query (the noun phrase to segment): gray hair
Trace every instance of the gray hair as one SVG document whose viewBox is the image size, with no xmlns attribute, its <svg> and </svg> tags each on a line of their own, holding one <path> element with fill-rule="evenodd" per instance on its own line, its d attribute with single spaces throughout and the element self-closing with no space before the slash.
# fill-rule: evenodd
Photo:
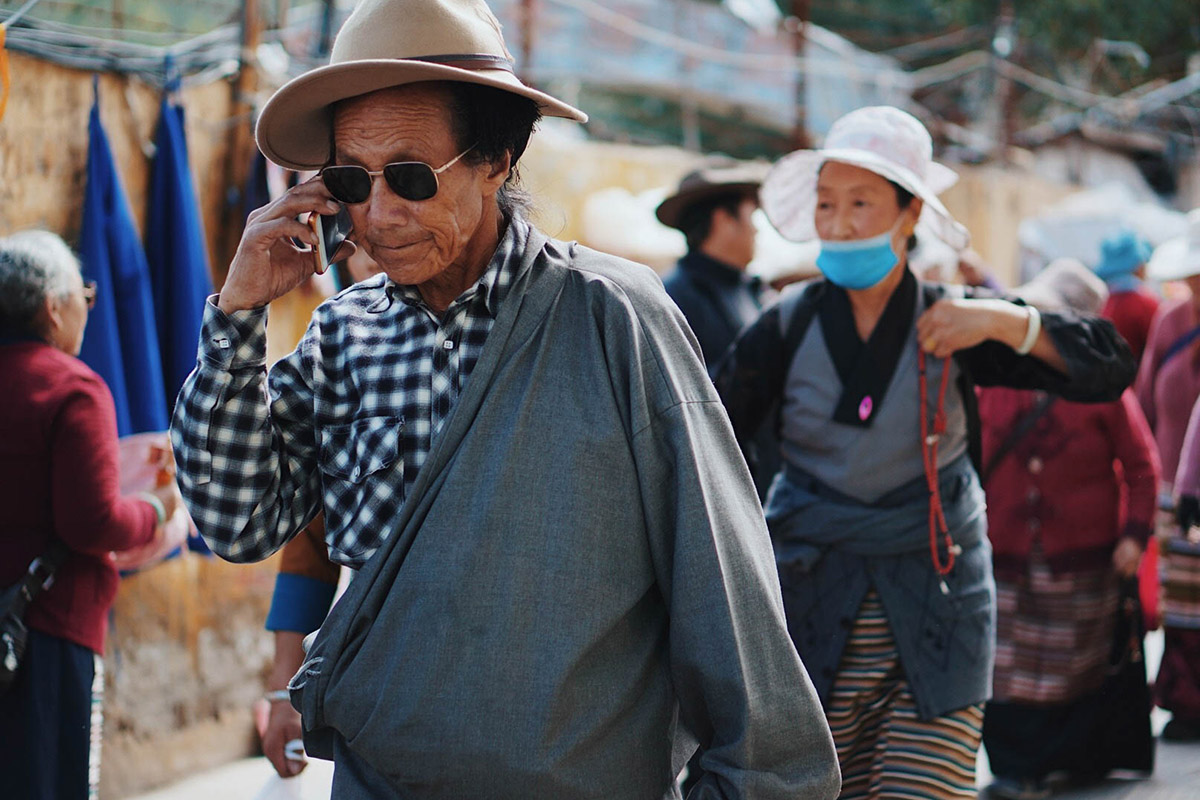
<svg viewBox="0 0 1200 800">
<path fill-rule="evenodd" d="M 63 240 L 56 234 L 43 230 L 25 230 L 0 239 L 0 333 L 12 336 L 37 336 L 41 334 L 38 318 L 46 297 L 67 297 L 75 286 L 71 276 L 80 274 L 80 262 Z"/>
</svg>

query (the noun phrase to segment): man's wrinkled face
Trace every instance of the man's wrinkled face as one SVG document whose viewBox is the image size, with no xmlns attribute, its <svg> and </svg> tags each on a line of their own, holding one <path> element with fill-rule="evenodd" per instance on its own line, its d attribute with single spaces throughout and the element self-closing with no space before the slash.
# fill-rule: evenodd
<svg viewBox="0 0 1200 800">
<path fill-rule="evenodd" d="M 469 243 L 479 228 L 486 202 L 494 203 L 495 188 L 485 180 L 491 169 L 489 164 L 469 165 L 464 158 L 439 175 L 439 189 L 434 197 L 420 201 L 407 200 L 394 193 L 382 176 L 375 177 L 366 202 L 346 205 L 354 224 L 352 237 L 392 280 L 401 284 L 418 286 L 462 262 Z M 437 84 L 419 83 L 378 91 L 338 103 L 334 113 L 334 165 L 357 165 L 374 172 L 393 162 L 420 161 L 437 168 L 453 160 L 461 151 L 452 133 L 449 90 Z"/>
</svg>

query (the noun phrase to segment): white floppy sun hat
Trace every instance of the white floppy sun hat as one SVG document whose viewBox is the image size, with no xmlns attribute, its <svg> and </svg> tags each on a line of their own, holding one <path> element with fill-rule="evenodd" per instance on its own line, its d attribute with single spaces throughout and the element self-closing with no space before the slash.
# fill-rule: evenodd
<svg viewBox="0 0 1200 800">
<path fill-rule="evenodd" d="M 969 232 L 951 216 L 937 196 L 956 183 L 958 176 L 953 170 L 932 160 L 932 139 L 920 121 L 906 112 L 892 106 L 874 106 L 855 110 L 838 119 L 831 128 L 821 149 L 796 151 L 780 159 L 768 174 L 760 191 L 761 205 L 771 222 L 785 238 L 800 242 L 818 239 L 813 220 L 817 199 L 816 187 L 821 165 L 833 161 L 867 169 L 899 185 L 924 202 L 923 219 L 945 243 L 957 250 L 963 250 L 969 243 Z"/>
<path fill-rule="evenodd" d="M 328 65 L 309 71 L 282 86 L 263 107 L 256 129 L 257 145 L 270 160 L 289 169 L 317 169 L 325 165 L 331 147 L 332 106 L 337 102 L 386 88 L 424 81 L 454 81 L 490 86 L 535 100 L 542 114 L 585 122 L 588 116 L 572 106 L 526 85 L 514 75 L 511 56 L 505 45 L 499 23 L 483 0 L 361 0 L 337 35 Z"/>
<path fill-rule="evenodd" d="M 1184 235 L 1165 241 L 1155 249 L 1147 266 L 1147 274 L 1152 279 L 1165 282 L 1179 280 L 1200 274 L 1200 207 L 1188 213 L 1186 220 L 1186 230 Z"/>
</svg>

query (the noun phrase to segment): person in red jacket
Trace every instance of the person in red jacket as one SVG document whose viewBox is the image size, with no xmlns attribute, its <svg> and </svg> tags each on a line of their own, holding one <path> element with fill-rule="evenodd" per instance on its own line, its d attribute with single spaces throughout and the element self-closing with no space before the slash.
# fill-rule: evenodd
<svg viewBox="0 0 1200 800">
<path fill-rule="evenodd" d="M 93 739 L 93 706 L 104 683 L 100 659 L 119 578 L 110 553 L 152 542 L 178 503 L 174 483 L 139 498 L 118 495 L 118 445 L 114 400 L 100 377 L 77 358 L 96 285 L 82 280 L 78 261 L 59 237 L 44 231 L 26 231 L 0 240 L 0 374 L 5 377 L 6 391 L 0 394 L 0 504 L 6 510 L 0 523 L 0 586 L 16 585 L 34 559 L 45 554 L 54 539 L 64 542 L 69 552 L 49 588 L 39 594 L 27 610 L 28 645 L 13 684 L 0 697 L 0 773 L 4 796 L 35 800 L 85 798 L 98 777 L 98 735 Z"/>
<path fill-rule="evenodd" d="M 1152 321 L 1160 303 L 1158 297 L 1147 289 L 1143 282 L 1146 263 L 1152 254 L 1152 247 L 1148 241 L 1129 230 L 1121 230 L 1106 239 L 1101 243 L 1101 260 L 1095 268 L 1095 273 L 1107 283 L 1109 295 L 1100 313 L 1105 318 L 1112 320 L 1116 328 L 1129 345 L 1134 355 L 1139 361 L 1146 346 Z"/>
<path fill-rule="evenodd" d="M 990 387 L 979 392 L 989 535 L 993 545 L 998 609 L 997 648 L 992 699 L 986 706 L 982 736 L 996 780 L 989 796 L 1021 800 L 1049 797 L 1046 776 L 1062 769 L 1080 778 L 1099 779 L 1112 767 L 1085 744 L 1113 641 L 1119 578 L 1133 576 L 1153 528 L 1159 465 L 1152 435 L 1132 390 L 1113 403 L 1085 404 L 1046 399 L 1043 393 Z M 1055 262 L 1017 294 L 1046 310 L 1068 309 L 1089 315 L 1102 306 L 1106 286 L 1079 262 L 1065 259 Z"/>
</svg>

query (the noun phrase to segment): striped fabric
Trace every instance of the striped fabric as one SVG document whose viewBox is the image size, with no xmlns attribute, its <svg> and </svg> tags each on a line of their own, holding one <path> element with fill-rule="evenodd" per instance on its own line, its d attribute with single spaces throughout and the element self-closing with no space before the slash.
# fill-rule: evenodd
<svg viewBox="0 0 1200 800">
<path fill-rule="evenodd" d="M 1035 542 L 1026 574 L 1018 582 L 997 579 L 998 626 L 993 696 L 996 701 L 1036 704 L 1059 704 L 1069 702 L 1098 688 L 1104 679 L 1111 648 L 1118 597 L 1116 575 L 1111 569 L 1068 572 L 1054 576 Z"/>
<path fill-rule="evenodd" d="M 105 679 L 103 662 L 99 654 L 93 654 L 94 672 L 91 694 L 88 772 L 88 800 L 97 800 L 99 796 L 103 723 L 103 702 Z"/>
<path fill-rule="evenodd" d="M 878 595 L 872 590 L 864 599 L 843 654 L 841 665 L 829 700 L 827 715 L 838 753 L 843 777 L 842 798 L 907 798 L 925 800 L 976 797 L 975 771 L 982 726 L 982 706 L 974 705 L 931 720 L 920 720 L 911 691 L 901 668 L 895 642 Z"/>
<path fill-rule="evenodd" d="M 1194 533 L 1189 537 L 1183 535 L 1172 514 L 1162 514 L 1158 520 L 1157 531 L 1160 547 L 1160 575 L 1162 590 L 1162 606 L 1165 626 L 1200 631 L 1200 539 Z"/>
</svg>

